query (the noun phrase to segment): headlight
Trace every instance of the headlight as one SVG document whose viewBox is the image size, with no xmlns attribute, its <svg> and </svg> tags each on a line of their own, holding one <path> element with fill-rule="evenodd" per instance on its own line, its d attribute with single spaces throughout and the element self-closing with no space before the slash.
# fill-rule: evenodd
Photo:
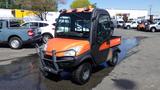
<svg viewBox="0 0 160 90">
<path fill-rule="evenodd" d="M 77 47 L 70 48 L 69 51 L 64 52 L 64 56 L 74 56 L 79 53 L 82 47 L 83 46 L 75 46 Z"/>
</svg>

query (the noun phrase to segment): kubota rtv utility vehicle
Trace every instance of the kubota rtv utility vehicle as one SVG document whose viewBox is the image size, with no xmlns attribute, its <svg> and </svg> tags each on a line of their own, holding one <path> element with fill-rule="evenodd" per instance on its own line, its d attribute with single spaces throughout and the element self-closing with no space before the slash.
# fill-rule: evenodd
<svg viewBox="0 0 160 90">
<path fill-rule="evenodd" d="M 108 62 L 108 64 L 113 66 L 117 64 L 118 60 L 118 54 L 120 51 L 117 46 L 121 44 L 121 38 L 117 36 L 112 36 L 113 30 L 113 24 L 110 17 L 109 13 L 105 10 L 101 9 L 85 8 L 78 8 L 80 9 L 64 10 L 62 11 L 58 19 L 57 18 L 57 23 L 55 33 L 55 38 L 51 39 L 49 39 L 47 43 L 44 45 L 44 49 L 39 47 L 39 53 L 41 61 L 41 71 L 47 75 L 53 74 L 60 75 L 58 74 L 65 70 L 68 71 L 72 73 L 73 81 L 74 81 L 79 84 L 85 84 L 90 78 L 92 71 L 93 67 L 95 67 L 102 63 L 107 62 Z"/>
</svg>

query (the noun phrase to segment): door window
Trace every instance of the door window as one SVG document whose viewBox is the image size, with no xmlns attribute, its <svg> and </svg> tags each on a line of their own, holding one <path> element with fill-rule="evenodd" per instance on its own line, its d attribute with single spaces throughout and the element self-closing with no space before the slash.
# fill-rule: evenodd
<svg viewBox="0 0 160 90">
<path fill-rule="evenodd" d="M 0 29 L 2 29 L 2 25 L 3 25 L 1 21 L 0 23 Z"/>
<path fill-rule="evenodd" d="M 39 23 L 39 27 L 43 27 L 44 26 L 43 23 Z"/>
<path fill-rule="evenodd" d="M 98 21 L 98 26 L 97 35 L 97 39 L 99 40 L 96 40 L 100 43 L 104 41 L 109 37 L 110 33 L 110 19 L 108 15 L 100 15 L 100 17 Z"/>
<path fill-rule="evenodd" d="M 9 24 L 10 26 L 8 27 L 20 27 L 20 22 L 16 21 L 10 21 Z"/>
<path fill-rule="evenodd" d="M 30 24 L 30 27 L 38 27 L 38 23 L 33 22 L 33 23 Z"/>
<path fill-rule="evenodd" d="M 39 27 L 44 27 L 49 25 L 46 23 L 39 23 Z"/>
<path fill-rule="evenodd" d="M 132 24 L 135 24 L 137 22 L 132 22 Z"/>
<path fill-rule="evenodd" d="M 30 27 L 30 24 L 28 23 L 26 23 L 21 26 L 23 27 Z"/>
<path fill-rule="evenodd" d="M 90 22 L 90 20 L 76 20 L 75 23 L 75 31 L 82 32 L 89 32 L 90 30 L 90 25 L 91 27 Z"/>
<path fill-rule="evenodd" d="M 50 24 L 44 23 L 43 22 L 43 27 L 48 26 Z"/>
</svg>

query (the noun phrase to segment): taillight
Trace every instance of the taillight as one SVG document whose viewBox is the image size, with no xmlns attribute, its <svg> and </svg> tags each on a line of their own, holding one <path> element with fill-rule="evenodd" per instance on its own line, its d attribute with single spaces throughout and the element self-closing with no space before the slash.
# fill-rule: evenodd
<svg viewBox="0 0 160 90">
<path fill-rule="evenodd" d="M 30 36 L 34 36 L 35 32 L 34 34 L 33 30 L 28 30 L 28 35 Z"/>
</svg>

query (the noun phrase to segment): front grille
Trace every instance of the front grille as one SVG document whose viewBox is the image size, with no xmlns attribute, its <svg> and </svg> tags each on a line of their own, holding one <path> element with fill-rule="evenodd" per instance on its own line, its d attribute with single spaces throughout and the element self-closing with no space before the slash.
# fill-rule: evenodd
<svg viewBox="0 0 160 90">
<path fill-rule="evenodd" d="M 47 67 L 55 69 L 55 66 L 53 61 L 45 60 L 44 61 L 44 62 Z"/>
<path fill-rule="evenodd" d="M 53 60 L 52 59 L 52 56 L 46 55 L 44 55 L 44 58 L 49 59 Z"/>
</svg>

